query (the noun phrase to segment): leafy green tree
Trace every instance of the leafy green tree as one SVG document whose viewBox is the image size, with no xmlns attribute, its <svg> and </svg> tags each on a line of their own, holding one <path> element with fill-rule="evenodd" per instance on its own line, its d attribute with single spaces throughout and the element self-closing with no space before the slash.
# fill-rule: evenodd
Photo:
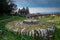
<svg viewBox="0 0 60 40">
<path fill-rule="evenodd" d="M 6 14 L 10 15 L 10 13 L 14 11 L 16 8 L 17 7 L 12 0 L 0 0 L 0 16 Z"/>
</svg>

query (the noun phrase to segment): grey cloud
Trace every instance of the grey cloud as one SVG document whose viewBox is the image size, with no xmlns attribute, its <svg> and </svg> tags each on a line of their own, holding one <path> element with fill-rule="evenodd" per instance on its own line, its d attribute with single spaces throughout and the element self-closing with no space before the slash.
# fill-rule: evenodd
<svg viewBox="0 0 60 40">
<path fill-rule="evenodd" d="M 60 2 L 60 0 L 15 0 L 16 2 L 21 3 L 56 3 Z"/>
</svg>

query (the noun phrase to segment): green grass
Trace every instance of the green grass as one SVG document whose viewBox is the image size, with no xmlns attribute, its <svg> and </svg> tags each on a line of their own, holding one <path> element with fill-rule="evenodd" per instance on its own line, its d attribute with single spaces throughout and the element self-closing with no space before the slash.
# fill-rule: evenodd
<svg viewBox="0 0 60 40">
<path fill-rule="evenodd" d="M 5 26 L 6 23 L 17 20 L 21 20 L 21 21 L 27 18 L 16 16 L 17 17 L 13 16 L 15 17 L 11 16 L 2 16 L 4 17 L 0 17 L 0 20 L 2 20 L 10 18 L 12 19 L 8 20 L 7 20 L 1 23 L 0 24 L 0 30 L 3 30 L 1 31 L 0 32 L 0 40 L 34 40 L 34 38 L 28 36 L 24 36 L 16 34 L 15 34 L 9 30 L 6 29 Z M 57 40 L 60 40 L 60 22 L 54 22 L 56 25 L 57 30 L 56 28 L 55 38 L 53 39 Z M 39 20 L 43 21 L 54 20 L 60 20 L 60 17 L 56 17 L 58 16 L 52 18 L 52 17 L 43 18 Z"/>
<path fill-rule="evenodd" d="M 60 22 L 54 22 L 56 25 L 56 29 L 57 27 L 55 35 L 55 40 L 59 40 L 60 38 Z"/>
<path fill-rule="evenodd" d="M 7 24 L 7 23 L 12 21 L 21 20 L 21 21 L 27 18 L 16 16 L 13 18 L 14 17 L 9 17 L 12 19 L 8 20 L 3 21 L 5 22 L 0 23 L 0 30 L 3 30 L 1 31 L 0 32 L 0 40 L 33 40 L 33 38 L 28 36 L 23 36 L 16 34 L 15 34 L 9 30 L 7 30 L 7 27 L 6 29 L 5 24 Z M 6 17 L 5 19 L 7 19 Z M 7 15 L 7 17 L 8 17 L 8 16 Z"/>
<path fill-rule="evenodd" d="M 60 40 L 60 20 L 59 22 L 60 18 L 60 17 L 56 16 L 54 17 L 50 17 L 39 19 L 42 21 L 54 20 L 56 22 L 52 22 L 56 25 L 56 29 L 55 38 L 53 39 L 57 40 Z"/>
<path fill-rule="evenodd" d="M 12 17 L 13 16 L 4 15 L 2 16 L 0 16 L 0 20 L 2 20 L 7 19 Z"/>
<path fill-rule="evenodd" d="M 60 20 L 60 17 L 56 16 L 54 17 L 50 17 L 39 19 L 42 21 L 54 20 L 57 21 L 55 20 Z"/>
</svg>

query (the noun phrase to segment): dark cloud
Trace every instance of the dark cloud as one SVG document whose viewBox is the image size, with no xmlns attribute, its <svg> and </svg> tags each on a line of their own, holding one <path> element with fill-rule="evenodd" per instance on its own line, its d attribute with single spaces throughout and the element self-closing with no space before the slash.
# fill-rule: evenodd
<svg viewBox="0 0 60 40">
<path fill-rule="evenodd" d="M 36 7 L 34 6 L 41 7 L 39 6 L 44 7 L 46 7 L 44 6 L 49 7 L 60 7 L 60 0 L 15 0 L 16 2 L 15 3 L 19 6 L 31 6 Z"/>
</svg>

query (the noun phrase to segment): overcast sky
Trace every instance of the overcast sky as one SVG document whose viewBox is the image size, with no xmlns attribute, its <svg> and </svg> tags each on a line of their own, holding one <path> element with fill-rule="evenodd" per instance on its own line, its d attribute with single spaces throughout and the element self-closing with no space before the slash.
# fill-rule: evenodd
<svg viewBox="0 0 60 40">
<path fill-rule="evenodd" d="M 25 7 L 29 7 L 31 13 L 42 12 L 60 12 L 60 0 L 14 0 L 17 5 L 18 8 Z"/>
</svg>

